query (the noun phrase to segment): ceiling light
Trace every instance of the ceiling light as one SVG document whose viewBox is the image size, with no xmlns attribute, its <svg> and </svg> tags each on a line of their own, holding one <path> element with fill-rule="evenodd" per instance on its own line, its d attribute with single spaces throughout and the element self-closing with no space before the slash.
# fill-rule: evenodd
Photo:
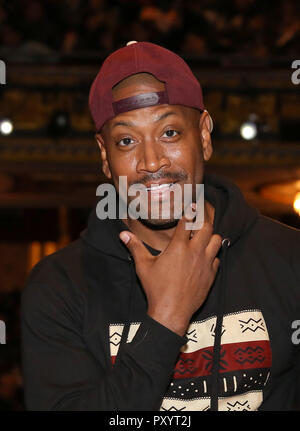
<svg viewBox="0 0 300 431">
<path fill-rule="evenodd" d="M 12 133 L 13 129 L 13 123 L 8 119 L 3 119 L 1 120 L 0 121 L 0 133 L 3 135 L 8 135 Z"/>
<path fill-rule="evenodd" d="M 255 123 L 250 121 L 246 121 L 248 122 L 243 123 L 240 128 L 240 133 L 244 140 L 250 140 L 254 139 L 257 135 L 257 127 Z"/>
</svg>

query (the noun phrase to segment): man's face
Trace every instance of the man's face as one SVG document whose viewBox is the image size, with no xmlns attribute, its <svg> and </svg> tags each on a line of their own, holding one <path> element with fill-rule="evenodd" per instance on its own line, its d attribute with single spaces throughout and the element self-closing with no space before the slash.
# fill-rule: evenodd
<svg viewBox="0 0 300 431">
<path fill-rule="evenodd" d="M 115 187 L 119 192 L 119 176 L 127 176 L 127 190 L 131 185 L 141 184 L 148 188 L 163 183 L 171 184 L 176 182 L 182 189 L 182 198 L 178 215 L 178 205 L 174 205 L 174 196 L 167 187 L 162 189 L 146 193 L 148 205 L 147 216 L 143 222 L 149 226 L 166 228 L 176 224 L 184 209 L 184 184 L 191 184 L 193 192 L 193 201 L 195 201 L 195 185 L 203 182 L 204 160 L 209 160 L 212 153 L 208 120 L 205 113 L 201 116 L 198 110 L 184 106 L 163 104 L 137 109 L 120 114 L 105 123 L 101 131 L 96 137 L 100 147 L 103 166 L 103 171 L 108 178 L 112 178 Z M 164 84 L 153 78 L 140 80 L 136 77 L 131 77 L 122 85 L 116 88 L 113 93 L 114 101 L 149 92 L 164 90 Z M 163 200 L 170 198 L 170 213 L 168 218 L 163 218 L 161 210 Z M 159 217 L 153 218 L 150 213 L 159 205 Z M 128 196 L 128 205 L 139 195 L 134 196 Z"/>
</svg>

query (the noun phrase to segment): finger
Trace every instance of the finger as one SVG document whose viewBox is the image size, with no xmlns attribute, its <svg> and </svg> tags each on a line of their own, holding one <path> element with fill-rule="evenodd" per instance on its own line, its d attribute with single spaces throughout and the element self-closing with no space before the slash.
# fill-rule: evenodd
<svg viewBox="0 0 300 431">
<path fill-rule="evenodd" d="M 212 224 L 208 222 L 204 222 L 202 227 L 198 230 L 193 231 L 193 236 L 191 240 L 191 245 L 195 244 L 196 246 L 197 247 L 206 248 L 212 236 L 213 232 L 213 226 Z"/>
<path fill-rule="evenodd" d="M 152 255 L 151 254 L 146 248 L 140 240 L 132 233 L 128 231 L 124 231 L 120 232 L 119 237 L 126 246 L 130 252 L 136 262 L 145 258 L 147 258 Z"/>
<path fill-rule="evenodd" d="M 200 200 L 196 202 L 198 203 L 192 203 L 193 212 L 193 218 L 192 222 L 187 223 L 187 229 L 189 229 L 194 233 L 202 228 L 204 221 L 206 217 L 205 212 L 205 207 L 201 201 Z M 189 207 L 188 210 L 192 211 Z"/>
<path fill-rule="evenodd" d="M 206 254 L 211 261 L 213 261 L 218 253 L 222 243 L 222 237 L 219 235 L 217 234 L 213 234 L 215 235 L 212 235 L 208 244 L 206 248 Z"/>
<path fill-rule="evenodd" d="M 220 260 L 219 258 L 215 258 L 212 265 L 212 268 L 215 274 L 217 273 L 215 272 L 217 272 L 220 265 Z"/>
<path fill-rule="evenodd" d="M 178 222 L 171 242 L 175 242 L 179 240 L 189 240 L 191 232 L 191 230 L 187 228 L 187 223 L 191 223 L 195 215 L 190 209 L 189 211 L 185 211 L 181 218 Z M 195 204 L 191 204 L 191 205 L 194 211 L 195 208 Z"/>
</svg>

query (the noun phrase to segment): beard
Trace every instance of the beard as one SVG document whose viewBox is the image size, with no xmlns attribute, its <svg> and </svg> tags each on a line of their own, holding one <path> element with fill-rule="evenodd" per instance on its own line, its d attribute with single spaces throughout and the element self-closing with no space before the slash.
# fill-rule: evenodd
<svg viewBox="0 0 300 431">
<path fill-rule="evenodd" d="M 148 201 L 144 201 L 144 206 L 142 201 L 138 206 L 137 211 L 141 211 L 141 207 L 145 210 L 141 212 L 144 215 L 136 219 L 142 223 L 142 224 L 152 229 L 158 230 L 161 229 L 168 229 L 176 226 L 179 220 L 183 215 L 183 201 L 177 201 L 176 203 L 171 199 L 168 206 L 164 205 L 161 201 L 156 201 L 153 203 Z"/>
<path fill-rule="evenodd" d="M 162 203 L 160 202 L 154 204 L 155 205 L 154 214 L 155 215 L 151 214 L 151 204 L 150 204 L 148 213 L 148 217 L 140 218 L 138 220 L 145 225 L 153 229 L 168 229 L 176 226 L 183 213 L 183 209 L 182 204 L 177 209 L 173 202 L 170 209 L 164 210 L 162 208 Z"/>
<path fill-rule="evenodd" d="M 177 226 L 178 222 L 178 219 L 171 219 L 167 220 L 163 219 L 153 219 L 155 220 L 149 219 L 143 219 L 139 218 L 138 221 L 139 221 L 144 225 L 149 228 L 153 230 L 163 230 L 172 228 Z"/>
</svg>

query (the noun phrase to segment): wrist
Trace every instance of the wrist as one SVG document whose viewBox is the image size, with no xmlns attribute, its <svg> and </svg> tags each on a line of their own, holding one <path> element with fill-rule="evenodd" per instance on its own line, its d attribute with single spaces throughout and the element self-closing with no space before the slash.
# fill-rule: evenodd
<svg viewBox="0 0 300 431">
<path fill-rule="evenodd" d="M 168 315 L 167 313 L 159 311 L 160 310 L 148 310 L 147 314 L 153 319 L 173 332 L 182 337 L 185 335 L 187 329 L 189 324 L 189 320 L 181 318 L 176 314 Z"/>
</svg>

